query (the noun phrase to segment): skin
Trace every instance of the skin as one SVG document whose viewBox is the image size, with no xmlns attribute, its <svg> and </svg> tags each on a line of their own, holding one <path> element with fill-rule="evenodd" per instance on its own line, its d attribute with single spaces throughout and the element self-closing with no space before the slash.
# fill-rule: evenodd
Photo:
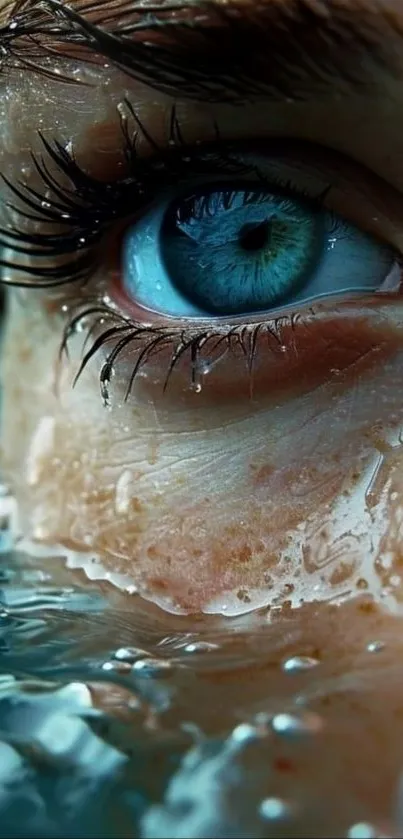
<svg viewBox="0 0 403 839">
<path fill-rule="evenodd" d="M 402 426 L 401 370 L 403 347 L 400 293 L 316 305 L 316 317 L 302 309 L 302 326 L 281 328 L 279 342 L 258 338 L 252 388 L 243 354 L 235 349 L 215 366 L 198 392 L 191 388 L 187 361 L 179 365 L 165 394 L 162 389 L 167 369 L 161 356 L 150 360 L 124 402 L 131 355 L 117 364 L 108 408 L 101 403 L 98 375 L 103 357 L 96 355 L 72 388 L 82 354 L 85 332 L 71 337 L 68 357 L 59 358 L 61 335 L 73 306 L 107 294 L 133 317 L 136 303 L 119 298 L 114 279 L 118 266 L 107 263 L 84 288 L 49 290 L 7 288 L 7 311 L 2 364 L 3 405 L 2 424 L 3 470 L 18 499 L 21 532 L 31 549 L 59 548 L 72 567 L 84 567 L 89 576 L 137 587 L 142 597 L 165 610 L 158 615 L 166 633 L 183 614 L 181 627 L 225 637 L 231 622 L 224 616 L 249 613 L 238 630 L 244 664 L 225 671 L 227 649 L 224 643 L 218 668 L 199 677 L 196 690 L 188 686 L 186 708 L 172 713 L 171 728 L 189 716 L 208 734 L 224 736 L 241 720 L 250 719 L 264 707 L 269 677 L 272 705 L 278 710 L 292 706 L 299 689 L 305 691 L 307 705 L 324 723 L 315 741 L 315 758 L 302 748 L 292 770 L 299 777 L 292 788 L 281 760 L 274 766 L 280 795 L 303 797 L 306 813 L 322 798 L 333 802 L 332 819 L 339 796 L 344 801 L 343 831 L 350 821 L 371 820 L 378 830 L 397 835 L 396 792 L 401 766 L 402 727 L 400 674 L 397 665 L 401 651 L 403 453 L 400 434 Z M 402 252 L 403 67 L 393 80 L 379 69 L 378 88 L 368 93 L 351 92 L 303 102 L 248 103 L 241 121 L 237 106 L 178 102 L 179 121 L 188 141 L 213 139 L 216 119 L 223 138 L 265 141 L 272 166 L 278 159 L 269 142 L 281 136 L 294 141 L 281 164 L 303 182 L 309 171 L 316 186 L 333 181 L 326 203 L 349 221 Z M 109 68 L 78 66 L 80 73 L 102 92 L 95 102 L 92 88 L 74 88 L 31 74 L 10 73 L 4 83 L 2 165 L 10 180 L 30 164 L 30 151 L 40 149 L 36 126 L 52 141 L 56 114 L 58 139 L 71 142 L 80 163 L 98 178 L 122 172 L 121 135 L 115 107 L 128 95 L 155 138 L 166 139 L 172 100 Z M 280 665 L 290 655 L 312 655 L 320 667 L 289 682 Z M 110 596 L 128 614 L 135 629 L 139 598 L 112 590 Z M 365 650 L 376 639 L 387 645 L 377 658 Z M 249 638 L 259 639 L 262 655 L 250 655 Z M 265 755 L 258 753 L 255 764 L 264 780 Z M 118 248 L 119 235 L 111 231 L 110 251 Z M 332 790 L 322 769 L 332 771 Z M 100 704 L 116 707 L 101 693 Z M 317 154 L 307 143 L 326 149 Z"/>
</svg>

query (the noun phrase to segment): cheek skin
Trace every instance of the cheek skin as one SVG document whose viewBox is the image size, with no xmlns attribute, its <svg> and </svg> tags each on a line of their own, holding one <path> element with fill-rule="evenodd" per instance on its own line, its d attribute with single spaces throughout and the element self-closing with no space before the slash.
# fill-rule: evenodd
<svg viewBox="0 0 403 839">
<path fill-rule="evenodd" d="M 375 329 L 364 319 L 330 319 L 325 362 L 325 324 L 295 332 L 296 350 L 282 371 L 260 350 L 255 375 L 256 391 L 236 409 L 231 381 L 225 386 L 222 368 L 199 395 L 182 390 L 182 399 L 172 398 L 181 378 L 179 373 L 167 400 L 144 378 L 127 404 L 118 398 L 127 381 L 119 371 L 113 384 L 116 395 L 111 411 L 101 405 L 96 362 L 85 371 L 74 391 L 71 387 L 81 346 L 79 337 L 60 373 L 57 362 L 61 323 L 45 316 L 43 307 L 32 305 L 29 313 L 11 296 L 3 366 L 3 459 L 6 473 L 18 496 L 23 533 L 40 543 L 61 546 L 72 564 L 84 566 L 90 576 L 107 577 L 123 586 L 135 586 L 146 597 L 175 612 L 242 612 L 261 605 L 343 596 L 354 588 L 398 592 L 394 562 L 384 563 L 388 552 L 396 556 L 401 489 L 397 484 L 400 456 L 397 431 L 403 419 L 398 385 L 401 360 L 399 331 L 384 319 Z M 315 340 L 322 349 L 315 365 Z M 221 381 L 224 398 L 216 399 Z"/>
</svg>

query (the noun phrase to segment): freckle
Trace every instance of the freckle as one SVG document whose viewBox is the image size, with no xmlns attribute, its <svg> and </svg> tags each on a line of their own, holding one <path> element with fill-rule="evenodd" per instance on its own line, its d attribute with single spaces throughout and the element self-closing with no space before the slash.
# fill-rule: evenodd
<svg viewBox="0 0 403 839">
<path fill-rule="evenodd" d="M 257 471 L 253 478 L 253 484 L 256 486 L 264 485 L 273 474 L 275 470 L 274 465 L 267 464 L 259 468 L 255 467 L 253 469 Z"/>
<path fill-rule="evenodd" d="M 274 768 L 279 772 L 286 773 L 295 772 L 295 767 L 292 762 L 288 759 L 283 757 L 278 757 L 274 762 Z"/>
<path fill-rule="evenodd" d="M 160 577 L 154 577 L 150 578 L 149 583 L 152 588 L 153 589 L 157 591 L 164 591 L 166 590 L 168 586 L 167 582 Z"/>
<path fill-rule="evenodd" d="M 377 608 L 376 604 L 371 601 L 367 601 L 369 602 L 362 603 L 358 605 L 359 611 L 360 611 L 365 614 L 371 614 L 375 612 Z"/>
<path fill-rule="evenodd" d="M 240 549 L 238 556 L 238 560 L 243 563 L 248 563 L 250 560 L 252 556 L 252 552 L 249 546 L 245 545 Z"/>
</svg>

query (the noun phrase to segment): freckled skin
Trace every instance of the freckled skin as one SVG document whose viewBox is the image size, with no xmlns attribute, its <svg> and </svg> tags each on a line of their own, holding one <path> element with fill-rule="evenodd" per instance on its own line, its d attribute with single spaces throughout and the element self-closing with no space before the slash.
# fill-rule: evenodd
<svg viewBox="0 0 403 839">
<path fill-rule="evenodd" d="M 152 376 L 162 361 L 153 359 L 128 402 L 121 402 L 125 384 L 124 370 L 113 379 L 113 409 L 104 409 L 100 402 L 96 360 L 83 374 L 74 390 L 71 386 L 80 358 L 82 339 L 79 335 L 69 346 L 69 358 L 57 363 L 59 328 L 44 330 L 41 300 L 31 311 L 31 329 L 26 333 L 26 307 L 21 308 L 17 296 L 10 308 L 7 340 L 19 347 L 20 376 L 11 387 L 15 357 L 5 364 L 6 389 L 4 406 L 5 468 L 18 487 L 23 530 L 41 541 L 84 553 L 82 564 L 92 563 L 95 555 L 108 572 L 123 575 L 148 598 L 177 612 L 241 611 L 265 603 L 312 599 L 308 592 L 316 583 L 325 597 L 337 595 L 348 580 L 353 587 L 370 573 L 386 530 L 384 522 L 373 532 L 371 549 L 365 534 L 371 517 L 364 495 L 353 509 L 356 478 L 374 467 L 378 453 L 371 436 L 380 425 L 384 440 L 402 415 L 398 400 L 391 394 L 380 404 L 371 400 L 371 392 L 380 387 L 386 364 L 391 376 L 399 374 L 401 332 L 385 306 L 381 316 L 369 307 L 366 316 L 350 307 L 298 328 L 281 338 L 294 348 L 283 353 L 270 350 L 264 337 L 257 349 L 252 395 L 250 378 L 242 354 L 235 351 L 210 374 L 199 394 L 189 390 L 187 369 L 176 371 L 171 388 L 163 395 L 160 381 Z M 30 358 L 24 332 L 41 343 L 41 379 L 35 379 L 36 353 Z M 336 510 L 343 492 L 349 519 L 345 525 Z M 283 386 L 286 381 L 295 382 L 293 399 Z M 379 492 L 389 485 L 387 468 Z M 17 409 L 23 402 L 31 407 L 28 414 Z"/>
</svg>

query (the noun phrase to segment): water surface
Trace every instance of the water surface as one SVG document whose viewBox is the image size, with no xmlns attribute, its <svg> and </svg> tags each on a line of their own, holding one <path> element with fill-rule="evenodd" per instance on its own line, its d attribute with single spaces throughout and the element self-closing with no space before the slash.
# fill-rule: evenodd
<svg viewBox="0 0 403 839">
<path fill-rule="evenodd" d="M 14 545 L 8 529 L 9 499 L 3 493 L 0 570 L 0 835 L 12 837 L 146 837 L 380 836 L 398 835 L 400 774 L 403 763 L 403 701 L 401 617 L 383 615 L 365 597 L 341 606 L 327 604 L 296 609 L 264 610 L 238 618 L 188 618 L 169 615 L 137 597 L 124 596 L 110 586 L 88 581 L 82 572 L 70 572 L 59 557 L 40 559 Z"/>
</svg>

